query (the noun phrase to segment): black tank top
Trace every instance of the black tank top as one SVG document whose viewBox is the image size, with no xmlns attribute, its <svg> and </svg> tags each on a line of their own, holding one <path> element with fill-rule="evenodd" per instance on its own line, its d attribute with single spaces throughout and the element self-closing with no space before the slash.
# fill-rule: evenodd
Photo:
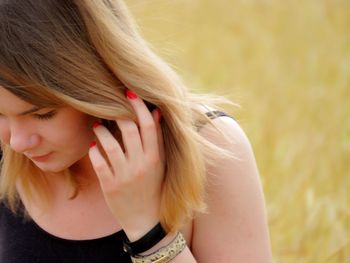
<svg viewBox="0 0 350 263">
<path fill-rule="evenodd" d="M 64 239 L 54 236 L 40 228 L 33 220 L 25 219 L 23 213 L 13 214 L 4 204 L 0 203 L 0 263 L 118 263 L 131 263 L 130 257 L 123 250 L 122 245 L 122 241 L 125 234 L 122 230 L 111 235 L 100 238 L 88 240 L 70 240 Z M 228 116 L 224 112 L 216 111 L 213 111 L 205 113 L 212 119 L 220 116 Z"/>
</svg>

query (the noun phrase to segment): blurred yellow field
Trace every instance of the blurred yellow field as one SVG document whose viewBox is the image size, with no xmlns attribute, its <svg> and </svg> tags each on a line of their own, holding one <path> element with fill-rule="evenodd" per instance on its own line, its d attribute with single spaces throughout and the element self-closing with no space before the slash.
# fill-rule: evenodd
<svg viewBox="0 0 350 263">
<path fill-rule="evenodd" d="M 136 17 L 144 35 L 152 44 L 159 54 L 172 64 L 183 77 L 191 89 L 217 92 L 221 94 L 229 94 L 231 98 L 242 106 L 239 110 L 233 108 L 230 113 L 238 119 L 252 143 L 263 182 L 269 217 L 269 222 L 274 258 L 274 262 L 350 262 L 350 64 L 350 1 L 346 0 L 170 0 L 150 0 L 146 1 L 128 0 L 128 4 Z"/>
</svg>

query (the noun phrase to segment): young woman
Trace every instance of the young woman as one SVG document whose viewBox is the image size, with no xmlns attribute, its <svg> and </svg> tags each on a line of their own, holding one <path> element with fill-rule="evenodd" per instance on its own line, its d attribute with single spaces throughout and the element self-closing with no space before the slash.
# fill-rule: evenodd
<svg viewBox="0 0 350 263">
<path fill-rule="evenodd" d="M 216 104 L 228 102 L 223 98 L 190 93 L 169 66 L 153 53 L 137 32 L 134 24 L 123 2 L 119 0 L 1 0 L 0 5 L 0 136 L 2 153 L 0 188 L 0 262 L 12 263 L 53 262 L 236 262 L 271 262 L 271 255 L 264 199 L 255 160 L 249 141 L 235 120 L 226 115 Z"/>
</svg>

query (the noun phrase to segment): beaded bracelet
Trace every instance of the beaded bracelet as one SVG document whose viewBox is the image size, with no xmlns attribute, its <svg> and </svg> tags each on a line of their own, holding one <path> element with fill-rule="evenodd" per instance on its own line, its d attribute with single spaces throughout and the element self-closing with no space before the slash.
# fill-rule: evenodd
<svg viewBox="0 0 350 263">
<path fill-rule="evenodd" d="M 185 249 L 186 245 L 186 242 L 183 236 L 180 232 L 178 232 L 175 238 L 167 245 L 150 254 L 146 255 L 137 255 L 131 256 L 131 259 L 133 263 L 165 263 L 169 262 Z"/>
</svg>

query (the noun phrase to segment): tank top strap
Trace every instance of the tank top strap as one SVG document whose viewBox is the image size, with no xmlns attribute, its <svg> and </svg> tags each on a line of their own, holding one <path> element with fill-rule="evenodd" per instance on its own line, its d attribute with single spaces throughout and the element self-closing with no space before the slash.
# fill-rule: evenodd
<svg viewBox="0 0 350 263">
<path fill-rule="evenodd" d="M 224 116 L 229 117 L 235 120 L 232 116 L 222 111 L 217 110 L 213 110 L 205 113 L 210 119 L 213 119 Z M 197 121 L 196 125 L 197 131 L 198 131 L 208 122 Z"/>
<path fill-rule="evenodd" d="M 225 116 L 235 119 L 233 117 L 222 111 L 214 110 L 212 111 L 210 111 L 205 113 L 209 118 L 214 119 L 218 117 Z"/>
</svg>

